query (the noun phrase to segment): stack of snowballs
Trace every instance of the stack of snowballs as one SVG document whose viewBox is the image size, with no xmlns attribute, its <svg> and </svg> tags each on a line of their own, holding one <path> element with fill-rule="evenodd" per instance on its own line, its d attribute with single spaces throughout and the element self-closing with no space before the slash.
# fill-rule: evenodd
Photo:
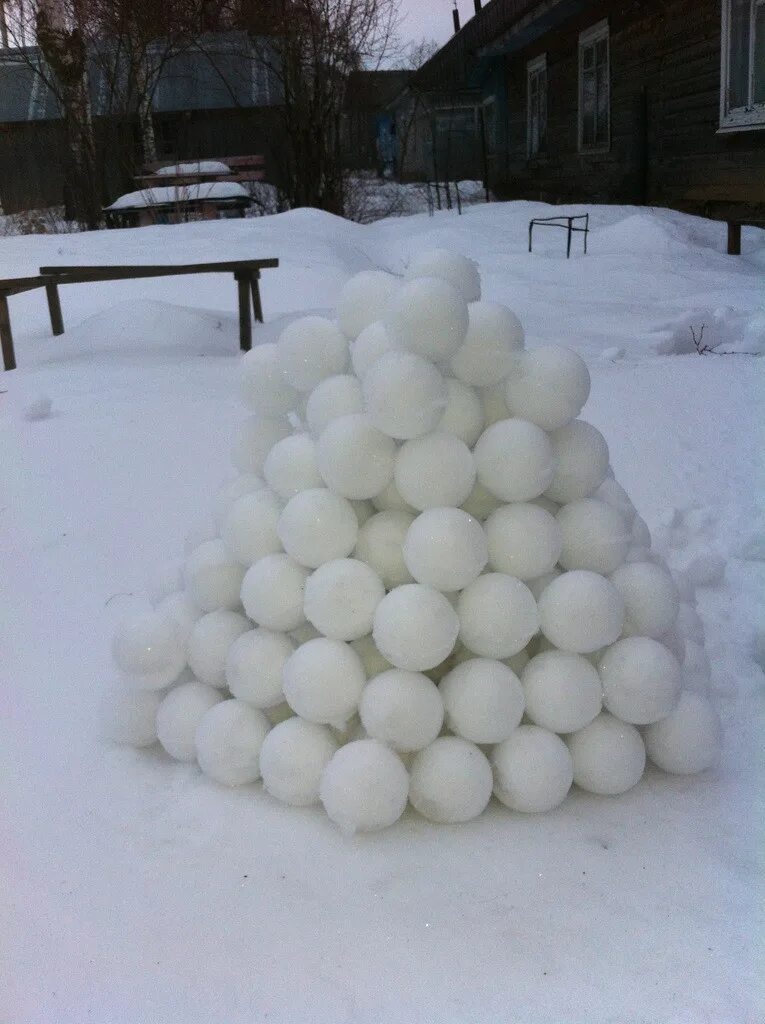
<svg viewBox="0 0 765 1024">
<path fill-rule="evenodd" d="M 587 366 L 576 353 L 556 345 L 526 350 L 518 316 L 502 305 L 481 300 L 477 267 L 466 258 L 439 249 L 414 258 L 403 280 L 381 271 L 360 272 L 341 290 L 336 321 L 312 315 L 290 323 L 276 343 L 261 344 L 242 358 L 241 397 L 253 414 L 240 425 L 232 456 L 239 474 L 215 499 L 216 532 L 189 552 L 181 573 L 159 587 L 154 610 L 122 628 L 114 640 L 114 658 L 127 682 L 116 707 L 119 739 L 142 747 L 158 740 L 172 758 L 197 762 L 205 774 L 228 787 L 261 782 L 270 795 L 290 805 L 320 804 L 344 832 L 381 829 L 396 822 L 408 803 L 433 823 L 463 823 L 482 813 L 493 795 L 512 812 L 545 812 L 562 803 L 573 784 L 595 794 L 621 795 L 641 780 L 647 757 L 666 772 L 696 773 L 716 761 L 720 724 L 705 694 L 683 686 L 683 622 L 695 619 L 664 564 L 651 551 L 649 530 L 610 471 L 608 445 L 597 428 L 578 418 L 591 389 Z"/>
</svg>

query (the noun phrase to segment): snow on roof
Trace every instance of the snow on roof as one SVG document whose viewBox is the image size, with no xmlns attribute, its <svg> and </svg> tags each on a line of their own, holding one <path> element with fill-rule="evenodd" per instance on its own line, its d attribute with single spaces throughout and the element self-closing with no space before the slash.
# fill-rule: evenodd
<svg viewBox="0 0 765 1024">
<path fill-rule="evenodd" d="M 170 205 L 207 200 L 221 201 L 243 199 L 249 200 L 249 193 L 241 184 L 234 182 L 212 182 L 178 186 L 163 186 L 148 188 L 123 195 L 105 209 L 112 211 L 119 210 L 148 208 L 153 206 Z"/>
<path fill-rule="evenodd" d="M 156 172 L 157 175 L 166 175 L 170 176 L 204 174 L 230 174 L 231 170 L 229 166 L 224 163 L 218 161 L 204 160 L 199 161 L 180 163 L 159 168 Z"/>
</svg>

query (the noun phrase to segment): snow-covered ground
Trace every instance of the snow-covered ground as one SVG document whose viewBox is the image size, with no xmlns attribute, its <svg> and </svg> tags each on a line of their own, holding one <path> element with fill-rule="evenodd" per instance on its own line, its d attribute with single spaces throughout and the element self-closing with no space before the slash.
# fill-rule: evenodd
<svg viewBox="0 0 765 1024">
<path fill-rule="evenodd" d="M 486 297 L 513 305 L 526 325 L 529 343 L 563 342 L 586 356 L 594 387 L 586 413 L 610 441 L 613 467 L 675 568 L 711 551 L 727 560 L 724 583 L 697 591 L 716 701 L 727 731 L 722 765 L 699 778 L 668 777 L 651 771 L 629 794 L 612 800 L 577 792 L 557 811 L 537 818 L 493 808 L 468 826 L 437 828 L 411 814 L 383 834 L 344 839 L 319 810 L 286 810 L 254 786 L 230 792 L 162 755 L 116 748 L 102 739 L 99 704 L 112 675 L 108 642 L 116 622 L 144 605 L 145 580 L 165 559 L 181 557 L 184 537 L 206 516 L 215 489 L 229 475 L 228 450 L 236 417 L 237 331 L 234 281 L 220 275 L 63 287 L 66 335 L 52 339 L 42 291 L 11 299 L 20 370 L 0 376 L 0 754 L 3 768 L 0 1020 L 12 1024 L 261 1024 L 448 1024 L 543 1021 L 552 1024 L 756 1024 L 765 1012 L 762 988 L 762 756 L 765 638 L 761 635 L 765 547 L 762 362 L 747 355 L 697 355 L 689 331 L 705 323 L 704 343 L 745 350 L 761 344 L 765 231 L 745 230 L 742 258 L 724 255 L 724 226 L 664 211 L 595 207 L 589 255 L 565 260 L 563 232 L 548 231 L 526 252 L 528 219 L 553 212 L 539 204 L 514 203 L 358 225 L 305 209 L 275 217 L 73 235 L 0 238 L 0 278 L 56 263 L 191 261 L 278 255 L 281 269 L 263 274 L 264 340 L 292 313 L 331 307 L 348 276 L 370 266 L 401 271 L 411 253 L 442 244 L 479 261 Z"/>
</svg>

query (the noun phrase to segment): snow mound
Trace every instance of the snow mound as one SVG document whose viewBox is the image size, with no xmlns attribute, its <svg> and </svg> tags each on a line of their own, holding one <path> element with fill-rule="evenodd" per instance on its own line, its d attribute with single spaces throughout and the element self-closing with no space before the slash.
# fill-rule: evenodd
<svg viewBox="0 0 765 1024">
<path fill-rule="evenodd" d="M 667 322 L 659 325 L 643 337 L 644 344 L 657 355 L 677 355 L 697 352 L 740 353 L 759 355 L 765 353 L 765 310 L 758 310 L 750 314 L 742 313 L 728 306 L 712 309 L 704 308 L 689 310 Z"/>
<path fill-rule="evenodd" d="M 664 255 L 678 257 L 682 250 L 693 245 L 690 229 L 664 217 L 660 217 L 653 213 L 646 212 L 633 214 L 606 227 L 591 232 L 590 251 L 594 254 L 602 255 L 611 254 L 623 256 L 637 255 L 641 256 Z"/>
</svg>

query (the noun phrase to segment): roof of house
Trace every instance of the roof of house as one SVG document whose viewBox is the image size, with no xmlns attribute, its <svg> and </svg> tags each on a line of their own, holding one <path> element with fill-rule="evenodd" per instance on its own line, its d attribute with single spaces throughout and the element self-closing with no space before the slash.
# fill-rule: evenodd
<svg viewBox="0 0 765 1024">
<path fill-rule="evenodd" d="M 180 186 L 160 186 L 148 188 L 123 195 L 105 209 L 109 211 L 121 211 L 163 206 L 173 206 L 206 201 L 223 202 L 250 201 L 249 193 L 243 186 L 235 182 L 209 182 Z"/>
</svg>

